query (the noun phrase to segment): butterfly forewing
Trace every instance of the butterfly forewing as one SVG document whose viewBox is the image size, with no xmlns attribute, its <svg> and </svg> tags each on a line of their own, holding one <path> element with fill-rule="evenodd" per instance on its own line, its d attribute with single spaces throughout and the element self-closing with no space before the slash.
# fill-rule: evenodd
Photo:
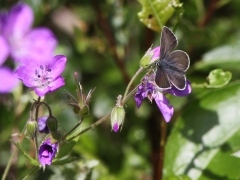
<svg viewBox="0 0 240 180">
<path fill-rule="evenodd" d="M 160 53 L 160 60 L 164 58 L 165 57 L 170 54 L 177 45 L 177 39 L 176 37 L 170 29 L 164 26 L 162 30 L 161 38 L 160 42 L 161 40 Z"/>
<path fill-rule="evenodd" d="M 156 75 L 155 77 L 155 81 L 156 83 L 160 88 L 167 89 L 171 88 L 171 85 L 168 78 L 166 71 L 165 72 L 161 65 L 159 65 L 157 69 Z"/>
</svg>

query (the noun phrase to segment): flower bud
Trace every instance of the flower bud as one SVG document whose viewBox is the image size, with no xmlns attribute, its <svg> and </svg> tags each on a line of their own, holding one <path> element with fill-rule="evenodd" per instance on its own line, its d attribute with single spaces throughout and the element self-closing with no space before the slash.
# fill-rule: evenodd
<svg viewBox="0 0 240 180">
<path fill-rule="evenodd" d="M 60 141 L 62 136 L 61 132 L 59 131 L 52 131 L 51 134 L 53 139 L 58 140 L 56 141 Z"/>
<path fill-rule="evenodd" d="M 27 133 L 32 139 L 35 138 L 37 132 L 38 126 L 37 122 L 33 120 L 31 120 L 27 122 Z"/>
<path fill-rule="evenodd" d="M 153 49 L 150 48 L 145 54 L 140 61 L 139 65 L 144 69 L 148 68 L 151 65 L 158 59 L 159 59 L 160 51 L 160 46 L 157 47 Z"/>
<path fill-rule="evenodd" d="M 73 106 L 73 110 L 75 114 L 79 114 L 80 112 L 80 108 L 75 106 Z"/>
<path fill-rule="evenodd" d="M 122 106 L 116 106 L 112 109 L 111 116 L 111 125 L 114 132 L 117 132 L 118 131 L 120 126 L 123 124 L 125 116 L 125 112 Z"/>
<path fill-rule="evenodd" d="M 51 116 L 49 117 L 48 117 L 47 121 L 47 125 L 50 131 L 52 132 L 57 131 L 58 127 L 58 122 L 56 118 L 52 116 Z"/>
<path fill-rule="evenodd" d="M 89 106 L 88 105 L 84 105 L 80 111 L 79 115 L 81 116 L 79 117 L 84 117 L 90 114 Z"/>
</svg>

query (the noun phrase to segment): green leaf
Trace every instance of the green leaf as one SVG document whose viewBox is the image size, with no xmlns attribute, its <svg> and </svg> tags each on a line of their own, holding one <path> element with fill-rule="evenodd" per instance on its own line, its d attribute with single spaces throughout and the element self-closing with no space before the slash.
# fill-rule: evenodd
<svg viewBox="0 0 240 180">
<path fill-rule="evenodd" d="M 231 155 L 234 156 L 238 158 L 240 158 L 240 150 L 236 152 Z"/>
<path fill-rule="evenodd" d="M 240 50 L 239 52 L 240 46 L 240 41 L 238 41 L 238 42 L 230 44 L 229 44 L 213 49 L 205 54 L 204 55 L 202 61 L 201 61 L 194 66 L 196 70 L 208 71 L 213 68 L 217 68 L 228 69 L 239 71 L 240 61 Z"/>
<path fill-rule="evenodd" d="M 65 156 L 70 153 L 70 152 L 75 145 L 77 141 L 75 140 L 70 140 L 72 141 L 68 141 L 62 142 L 64 143 L 60 145 L 59 150 L 57 154 L 55 159 L 59 159 Z"/>
<path fill-rule="evenodd" d="M 180 1 L 176 0 L 139 0 L 142 6 L 142 11 L 138 13 L 138 16 L 141 22 L 147 26 L 149 28 L 155 31 L 160 32 L 162 28 L 170 17 L 173 15 L 174 11 L 174 7 L 180 6 L 181 5 L 177 3 Z"/>
<path fill-rule="evenodd" d="M 11 141 L 18 149 L 19 150 L 20 150 L 28 161 L 28 163 L 34 166 L 40 166 L 39 162 L 38 161 L 34 159 L 30 156 L 28 154 L 25 150 L 22 145 L 16 142 L 12 141 Z"/>
<path fill-rule="evenodd" d="M 61 144 L 59 148 L 59 150 L 56 156 L 56 159 L 59 159 L 65 156 L 70 153 L 70 152 L 74 146 L 75 146 L 79 139 L 79 136 L 75 137 L 74 139 L 70 140 L 69 139 L 79 134 L 82 130 L 82 126 L 78 125 L 75 130 L 68 135 L 67 136 L 63 142 Z"/>
<path fill-rule="evenodd" d="M 191 180 L 188 176 L 184 175 L 178 175 L 180 176 L 172 175 L 170 176 L 169 176 L 163 179 L 166 180 Z"/>
<path fill-rule="evenodd" d="M 61 165 L 73 162 L 74 161 L 81 159 L 80 157 L 67 157 L 69 158 L 59 159 L 54 159 L 52 163 L 52 165 Z"/>
<path fill-rule="evenodd" d="M 239 121 L 240 113 L 239 109 L 240 105 L 240 82 L 232 83 L 222 88 L 208 90 L 187 106 L 181 117 L 177 121 L 168 139 L 165 149 L 164 169 L 165 177 L 173 175 L 180 175 L 184 174 L 188 176 L 192 179 L 204 180 L 213 179 L 239 179 L 240 175 L 240 162 L 238 158 L 231 156 L 231 154 L 240 148 L 240 125 Z"/>
<path fill-rule="evenodd" d="M 217 88 L 222 87 L 228 84 L 228 83 L 231 79 L 232 75 L 232 73 L 228 71 L 225 72 L 221 69 L 216 69 L 211 71 L 208 77 L 209 81 L 209 85 L 206 87 L 211 88 Z"/>
</svg>

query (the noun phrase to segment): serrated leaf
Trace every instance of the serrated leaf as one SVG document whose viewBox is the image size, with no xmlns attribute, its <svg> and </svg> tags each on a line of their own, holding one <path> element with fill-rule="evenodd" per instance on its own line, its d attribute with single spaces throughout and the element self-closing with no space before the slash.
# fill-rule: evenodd
<svg viewBox="0 0 240 180">
<path fill-rule="evenodd" d="M 18 150 L 22 152 L 22 153 L 28 161 L 28 163 L 34 166 L 40 166 L 39 162 L 34 159 L 30 156 L 28 154 L 25 150 L 22 145 L 16 142 L 12 141 L 11 141 L 18 149 Z"/>
<path fill-rule="evenodd" d="M 208 77 L 209 81 L 209 85 L 206 87 L 211 88 L 217 88 L 222 87 L 228 84 L 228 83 L 231 79 L 232 75 L 232 73 L 228 71 L 225 72 L 221 69 L 216 69 L 211 71 Z"/>
<path fill-rule="evenodd" d="M 67 157 L 69 158 L 59 159 L 54 159 L 52 163 L 52 165 L 61 165 L 73 162 L 74 161 L 81 159 L 80 157 Z"/>
<path fill-rule="evenodd" d="M 155 31 L 160 32 L 162 28 L 170 17 L 173 15 L 174 11 L 174 6 L 178 6 L 178 0 L 139 0 L 142 6 L 142 11 L 138 13 L 138 16 L 141 22 L 147 26 L 149 28 Z"/>
<path fill-rule="evenodd" d="M 240 82 L 236 82 L 228 85 L 222 88 L 207 91 L 194 101 L 187 106 L 184 112 L 177 122 L 168 139 L 165 150 L 164 168 L 165 176 L 166 177 L 173 175 L 180 175 L 184 174 L 188 176 L 192 179 L 196 179 L 200 180 L 207 179 L 239 179 L 240 175 L 239 166 L 240 168 L 240 160 L 230 155 L 237 149 L 240 149 L 240 125 L 239 121 L 240 113 L 239 109 L 240 105 Z"/>
</svg>

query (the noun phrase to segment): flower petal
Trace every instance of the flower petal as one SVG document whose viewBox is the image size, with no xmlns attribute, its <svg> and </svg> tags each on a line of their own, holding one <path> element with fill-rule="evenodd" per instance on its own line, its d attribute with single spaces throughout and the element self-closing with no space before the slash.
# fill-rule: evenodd
<svg viewBox="0 0 240 180">
<path fill-rule="evenodd" d="M 49 91 L 50 93 L 50 89 L 47 85 L 45 88 L 40 88 L 35 86 L 34 88 L 33 86 L 33 89 L 38 96 L 41 97 L 46 96 L 44 95 L 48 93 Z"/>
<path fill-rule="evenodd" d="M 6 67 L 1 67 L 0 70 L 0 77 L 1 81 L 0 86 L 0 93 L 8 93 L 12 91 L 17 85 L 19 81 L 18 80 L 16 75 L 13 71 Z"/>
<path fill-rule="evenodd" d="M 154 52 L 154 53 L 151 59 L 151 63 L 152 63 L 160 58 L 160 46 L 158 46 L 156 47 L 151 50 L 150 51 L 150 52 Z"/>
<path fill-rule="evenodd" d="M 9 47 L 6 41 L 3 37 L 3 36 L 0 35 L 0 66 L 3 64 L 7 57 L 9 53 Z"/>
<path fill-rule="evenodd" d="M 37 83 L 33 80 L 34 74 L 34 68 L 25 66 L 20 66 L 16 69 L 15 73 L 16 73 L 18 78 L 23 81 L 24 85 L 28 87 L 38 86 L 37 85 Z"/>
<path fill-rule="evenodd" d="M 64 84 L 65 86 L 65 83 L 63 77 L 60 76 L 52 82 L 47 86 L 45 88 L 41 87 L 42 88 L 35 87 L 33 88 L 36 94 L 41 97 L 47 94 L 48 93 L 50 93 L 63 86 Z"/>
<path fill-rule="evenodd" d="M 169 105 L 169 101 L 168 100 L 164 95 L 159 92 L 158 91 L 155 95 L 155 99 L 154 97 L 156 103 L 164 118 L 166 122 L 169 122 L 170 121 L 174 111 L 174 108 L 173 107 Z"/>
<path fill-rule="evenodd" d="M 113 131 L 116 132 L 118 132 L 119 128 L 119 126 L 117 122 L 116 122 L 113 127 Z"/>
<path fill-rule="evenodd" d="M 45 28 L 36 28 L 26 34 L 19 44 L 13 49 L 12 54 L 12 55 L 16 61 L 20 62 L 23 64 L 28 64 L 29 61 L 34 61 L 38 63 L 45 64 L 51 62 L 55 48 L 57 44 L 57 41 L 54 35 L 49 29 Z"/>
<path fill-rule="evenodd" d="M 38 118 L 38 128 L 40 133 L 49 133 L 50 132 L 48 126 L 47 127 L 47 122 L 48 116 L 45 116 Z"/>
<path fill-rule="evenodd" d="M 58 77 L 58 78 L 54 80 L 50 85 L 49 83 L 50 91 L 51 92 L 52 92 L 61 87 L 65 85 L 65 82 L 63 77 L 61 76 Z"/>
<path fill-rule="evenodd" d="M 142 103 L 142 101 L 146 96 L 145 97 L 141 94 L 143 94 L 142 90 L 143 92 L 143 87 L 141 84 L 138 88 L 138 90 L 135 95 L 134 98 L 138 109 L 141 105 Z"/>
<path fill-rule="evenodd" d="M 22 37 L 30 28 L 33 22 L 33 12 L 31 8 L 27 4 L 23 3 L 18 3 L 18 4 L 12 7 L 7 17 L 7 22 L 4 26 L 2 30 L 3 35 L 7 37 L 10 37 L 16 40 Z"/>
<path fill-rule="evenodd" d="M 164 92 L 171 94 L 175 96 L 185 96 L 191 93 L 191 84 L 189 80 L 187 80 L 186 88 L 182 90 L 177 89 L 174 85 L 173 85 L 171 89 L 165 90 Z"/>
<path fill-rule="evenodd" d="M 54 56 L 49 67 L 51 70 L 52 77 L 58 77 L 63 71 L 65 67 L 67 60 L 67 58 L 65 56 L 61 55 L 58 55 Z"/>
<path fill-rule="evenodd" d="M 58 142 L 54 143 L 51 142 L 50 138 L 46 140 L 40 145 L 38 155 L 39 163 L 40 161 L 41 165 L 45 166 L 47 163 L 47 165 L 51 165 L 52 161 L 54 158 L 57 152 L 58 148 Z"/>
</svg>

